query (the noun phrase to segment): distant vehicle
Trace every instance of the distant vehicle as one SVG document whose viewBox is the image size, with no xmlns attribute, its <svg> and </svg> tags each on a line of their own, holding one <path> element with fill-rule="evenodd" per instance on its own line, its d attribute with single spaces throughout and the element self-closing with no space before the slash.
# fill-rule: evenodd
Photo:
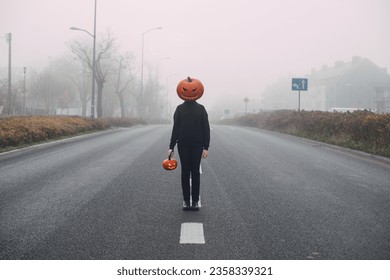
<svg viewBox="0 0 390 280">
<path fill-rule="evenodd" d="M 350 113 L 356 111 L 367 111 L 375 113 L 375 111 L 371 109 L 361 108 L 355 108 L 339 107 L 332 107 L 328 109 L 328 112 L 336 112 L 345 113 L 349 112 Z"/>
</svg>

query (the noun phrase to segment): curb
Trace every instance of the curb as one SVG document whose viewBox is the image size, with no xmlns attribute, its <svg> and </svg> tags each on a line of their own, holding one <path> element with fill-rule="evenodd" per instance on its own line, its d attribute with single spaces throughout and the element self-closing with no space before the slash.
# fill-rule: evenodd
<svg viewBox="0 0 390 280">
<path fill-rule="evenodd" d="M 20 148 L 16 148 L 12 150 L 0 153 L 0 159 L 6 158 L 9 156 L 13 156 L 21 154 L 27 152 L 35 151 L 51 147 L 57 146 L 68 143 L 75 142 L 81 140 L 99 136 L 115 132 L 116 131 L 120 131 L 120 129 L 118 128 L 108 128 L 108 129 L 101 131 L 83 134 L 81 135 L 71 136 L 67 138 L 56 140 L 48 140 L 48 142 L 45 142 L 37 144 L 32 144 L 31 146 Z"/>
</svg>

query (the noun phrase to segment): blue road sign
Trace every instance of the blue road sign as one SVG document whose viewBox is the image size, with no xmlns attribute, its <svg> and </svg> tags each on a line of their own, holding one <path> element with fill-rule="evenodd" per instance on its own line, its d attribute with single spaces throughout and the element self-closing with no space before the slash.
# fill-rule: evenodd
<svg viewBox="0 0 390 280">
<path fill-rule="evenodd" d="M 308 79 L 304 78 L 292 78 L 292 90 L 299 91 L 307 91 L 308 87 Z"/>
</svg>

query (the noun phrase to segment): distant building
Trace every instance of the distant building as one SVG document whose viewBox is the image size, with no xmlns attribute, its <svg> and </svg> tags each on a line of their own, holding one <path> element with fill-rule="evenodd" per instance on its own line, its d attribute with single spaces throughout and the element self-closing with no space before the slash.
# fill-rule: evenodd
<svg viewBox="0 0 390 280">
<path fill-rule="evenodd" d="M 309 87 L 307 91 L 301 91 L 301 109 L 308 110 L 314 110 L 329 111 L 333 108 L 341 108 L 366 109 L 374 111 L 378 113 L 390 113 L 390 76 L 385 69 L 379 67 L 366 58 L 356 56 L 349 62 L 344 62 L 338 61 L 331 67 L 325 65 L 319 70 L 312 70 L 311 74 L 307 75 Z M 283 87 L 289 87 L 281 93 L 265 94 L 265 104 L 277 103 L 278 107 L 283 107 L 286 109 L 297 108 L 297 92 L 291 92 L 291 78 L 288 84 L 286 79 Z M 288 101 L 287 103 L 278 101 L 271 101 L 273 96 L 278 96 Z M 270 89 L 281 88 L 280 84 L 279 87 L 271 86 Z M 295 101 L 291 104 L 292 95 Z M 273 108 L 277 110 L 283 108 Z"/>
</svg>

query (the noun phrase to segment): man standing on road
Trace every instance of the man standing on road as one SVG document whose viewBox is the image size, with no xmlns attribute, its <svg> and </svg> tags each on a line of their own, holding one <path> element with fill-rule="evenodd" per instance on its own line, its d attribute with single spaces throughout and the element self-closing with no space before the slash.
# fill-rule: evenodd
<svg viewBox="0 0 390 280">
<path fill-rule="evenodd" d="M 199 173 L 201 158 L 207 158 L 210 139 L 210 131 L 208 115 L 203 105 L 196 102 L 203 94 L 204 88 L 200 80 L 188 78 L 185 80 L 180 81 L 177 87 L 178 96 L 185 101 L 177 107 L 174 116 L 174 122 L 168 152 L 168 156 L 172 156 L 174 148 L 177 142 L 181 166 L 181 182 L 183 194 L 183 210 L 186 211 L 190 210 L 199 211 L 200 171 Z M 192 190 L 190 184 L 190 177 L 192 180 Z M 190 204 L 191 198 L 192 194 L 192 205 Z"/>
</svg>

